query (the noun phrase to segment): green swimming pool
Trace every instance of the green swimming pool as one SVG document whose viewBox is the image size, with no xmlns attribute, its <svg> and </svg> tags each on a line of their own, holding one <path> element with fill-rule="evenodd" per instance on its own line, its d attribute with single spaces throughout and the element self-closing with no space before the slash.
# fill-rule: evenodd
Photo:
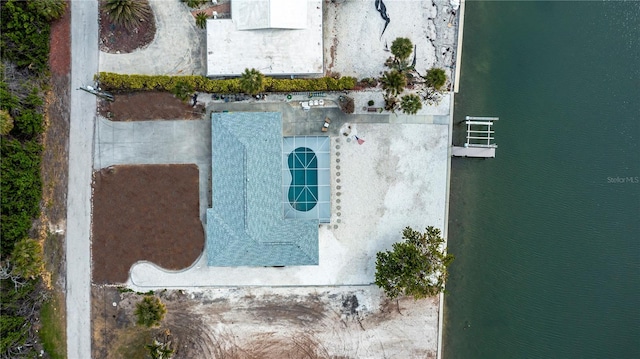
<svg viewBox="0 0 640 359">
<path fill-rule="evenodd" d="M 288 192 L 288 200 L 292 207 L 299 211 L 307 212 L 315 207 L 318 201 L 318 160 L 314 151 L 306 147 L 298 147 L 289 154 L 288 159 L 288 165 L 291 176 L 291 181 Z"/>
</svg>

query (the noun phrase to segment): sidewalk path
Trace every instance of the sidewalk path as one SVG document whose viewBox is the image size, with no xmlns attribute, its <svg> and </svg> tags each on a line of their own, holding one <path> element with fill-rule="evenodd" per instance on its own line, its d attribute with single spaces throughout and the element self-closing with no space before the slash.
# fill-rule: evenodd
<svg viewBox="0 0 640 359">
<path fill-rule="evenodd" d="M 91 266 L 90 245 L 91 183 L 93 135 L 95 118 L 96 97 L 83 91 L 76 90 L 79 86 L 92 83 L 93 77 L 98 68 L 98 0 L 70 1 L 71 11 L 71 79 L 69 153 L 69 175 L 67 213 L 66 262 L 67 357 L 71 359 L 91 358 L 90 285 L 90 270 Z"/>
<path fill-rule="evenodd" d="M 205 75 L 205 54 L 206 42 L 205 31 L 197 29 L 195 25 L 195 20 L 184 3 L 177 0 L 168 1 L 164 0 L 149 0 L 156 22 L 156 35 L 152 43 L 144 49 L 125 54 L 112 54 L 100 52 L 100 71 L 124 74 L 166 75 Z"/>
</svg>

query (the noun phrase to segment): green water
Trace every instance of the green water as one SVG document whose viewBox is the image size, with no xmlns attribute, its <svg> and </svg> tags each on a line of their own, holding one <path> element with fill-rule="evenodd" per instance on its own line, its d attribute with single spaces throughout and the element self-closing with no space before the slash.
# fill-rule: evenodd
<svg viewBox="0 0 640 359">
<path fill-rule="evenodd" d="M 640 2 L 487 2 L 467 1 L 460 94 L 455 102 L 456 123 L 468 115 L 501 117 L 496 125 L 497 157 L 489 160 L 454 159 L 452 165 L 451 204 L 449 228 L 449 250 L 456 255 L 447 286 L 445 311 L 444 358 L 640 358 L 640 117 Z"/>
</svg>

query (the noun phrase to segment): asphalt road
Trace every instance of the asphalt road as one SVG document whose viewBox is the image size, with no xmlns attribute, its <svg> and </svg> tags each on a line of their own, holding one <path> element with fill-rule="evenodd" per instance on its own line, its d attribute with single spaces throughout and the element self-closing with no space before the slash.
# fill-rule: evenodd
<svg viewBox="0 0 640 359">
<path fill-rule="evenodd" d="M 91 319 L 90 314 L 91 302 L 90 298 L 91 270 L 90 236 L 91 230 L 91 181 L 94 126 L 96 118 L 96 99 L 94 95 L 76 89 L 82 85 L 91 84 L 98 68 L 98 0 L 74 0 L 70 2 L 71 12 L 71 80 L 69 154 L 69 174 L 67 214 L 66 261 L 67 356 L 70 359 L 91 358 Z"/>
</svg>

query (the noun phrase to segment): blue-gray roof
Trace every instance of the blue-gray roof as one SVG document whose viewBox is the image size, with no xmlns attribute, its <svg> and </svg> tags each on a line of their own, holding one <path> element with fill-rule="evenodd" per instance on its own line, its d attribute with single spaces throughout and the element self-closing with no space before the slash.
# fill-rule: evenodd
<svg viewBox="0 0 640 359">
<path fill-rule="evenodd" d="M 251 112 L 247 113 L 212 113 L 212 206 L 206 213 L 207 239 L 206 248 L 209 266 L 273 266 L 318 265 L 318 220 L 282 219 L 282 179 L 281 175 L 282 147 L 282 122 L 280 113 Z"/>
</svg>

